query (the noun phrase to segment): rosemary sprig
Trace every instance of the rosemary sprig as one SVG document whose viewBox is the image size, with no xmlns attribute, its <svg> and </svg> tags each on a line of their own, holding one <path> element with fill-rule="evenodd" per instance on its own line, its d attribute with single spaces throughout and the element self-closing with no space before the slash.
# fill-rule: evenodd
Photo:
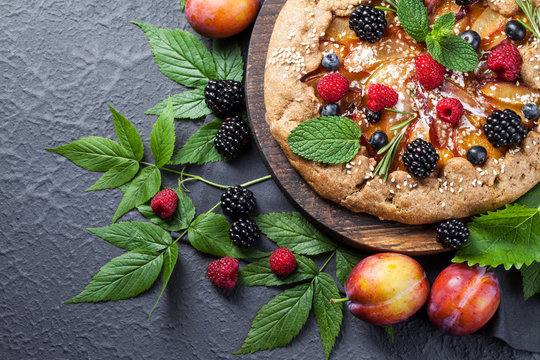
<svg viewBox="0 0 540 360">
<path fill-rule="evenodd" d="M 518 18 L 518 21 L 530 31 L 540 40 L 540 8 L 537 6 L 535 7 L 532 0 L 515 0 L 518 5 L 521 9 L 531 24 L 530 26 Z"/>
</svg>

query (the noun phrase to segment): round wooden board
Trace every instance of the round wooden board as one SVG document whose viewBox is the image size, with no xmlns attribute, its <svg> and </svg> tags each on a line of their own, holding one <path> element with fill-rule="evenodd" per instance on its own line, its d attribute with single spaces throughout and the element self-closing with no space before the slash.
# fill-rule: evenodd
<svg viewBox="0 0 540 360">
<path fill-rule="evenodd" d="M 248 54 L 246 79 L 247 105 L 251 125 L 258 148 L 265 164 L 282 190 L 307 218 L 328 235 L 360 249 L 373 252 L 392 251 L 413 255 L 422 255 L 446 252 L 435 240 L 434 225 L 414 226 L 380 220 L 370 215 L 354 213 L 332 202 L 319 197 L 296 172 L 271 134 L 265 119 L 264 88 L 264 72 L 268 46 L 276 18 L 286 0 L 266 0 L 259 14 L 253 31 Z"/>
</svg>

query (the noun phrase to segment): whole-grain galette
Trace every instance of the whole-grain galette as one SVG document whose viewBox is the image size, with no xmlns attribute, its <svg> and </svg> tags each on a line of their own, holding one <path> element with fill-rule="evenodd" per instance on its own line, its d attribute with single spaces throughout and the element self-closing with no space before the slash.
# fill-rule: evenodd
<svg viewBox="0 0 540 360">
<path fill-rule="evenodd" d="M 269 46 L 265 75 L 265 101 L 269 128 L 291 163 L 312 188 L 321 196 L 356 212 L 366 212 L 382 219 L 419 224 L 464 217 L 499 208 L 524 194 L 540 181 L 540 137 L 538 120 L 540 99 L 540 45 L 538 24 L 530 22 L 513 0 L 426 0 L 425 4 L 417 0 L 287 0 L 277 20 Z M 521 5 L 533 7 L 533 0 L 518 0 Z"/>
</svg>

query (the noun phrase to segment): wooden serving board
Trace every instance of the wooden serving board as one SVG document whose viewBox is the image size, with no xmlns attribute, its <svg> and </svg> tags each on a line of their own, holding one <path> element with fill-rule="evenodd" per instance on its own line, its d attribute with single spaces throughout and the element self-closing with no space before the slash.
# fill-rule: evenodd
<svg viewBox="0 0 540 360">
<path fill-rule="evenodd" d="M 380 220 L 370 215 L 354 213 L 332 202 L 319 197 L 296 172 L 271 134 L 265 119 L 264 88 L 264 72 L 268 46 L 276 18 L 286 0 L 266 0 L 258 16 L 253 32 L 249 48 L 246 79 L 247 105 L 251 125 L 258 148 L 264 162 L 278 185 L 286 195 L 312 223 L 331 237 L 342 241 L 352 246 L 371 252 L 392 251 L 413 255 L 422 255 L 438 253 L 447 251 L 435 241 L 434 225 L 414 226 Z"/>
</svg>

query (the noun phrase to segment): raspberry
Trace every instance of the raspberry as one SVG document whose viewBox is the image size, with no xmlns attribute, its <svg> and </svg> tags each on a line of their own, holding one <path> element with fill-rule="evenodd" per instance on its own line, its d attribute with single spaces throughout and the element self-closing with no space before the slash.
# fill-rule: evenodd
<svg viewBox="0 0 540 360">
<path fill-rule="evenodd" d="M 241 218 L 232 223 L 231 227 L 229 230 L 229 236 L 231 240 L 235 245 L 244 247 L 248 247 L 253 246 L 255 242 L 259 239 L 260 235 L 260 231 L 257 225 L 254 220 Z"/>
<path fill-rule="evenodd" d="M 244 103 L 245 95 L 244 89 L 241 83 L 233 80 L 209 80 L 209 81 L 205 88 L 205 101 L 208 107 L 218 116 L 224 117 L 233 115 L 239 111 Z"/>
<path fill-rule="evenodd" d="M 387 26 L 387 22 L 385 18 L 385 12 L 368 5 L 358 5 L 355 9 L 349 16 L 349 28 L 354 31 L 360 40 L 370 43 L 376 43 L 380 40 Z"/>
<path fill-rule="evenodd" d="M 174 190 L 170 189 L 164 189 L 157 193 L 151 201 L 151 207 L 154 213 L 161 218 L 167 218 L 173 215 L 177 208 L 178 196 Z"/>
<path fill-rule="evenodd" d="M 442 222 L 437 226 L 436 233 L 436 239 L 443 247 L 448 248 L 454 248 L 454 249 L 463 244 L 467 241 L 470 234 L 468 229 L 466 225 L 463 221 L 455 219 L 450 219 Z"/>
<path fill-rule="evenodd" d="M 446 68 L 433 59 L 430 54 L 424 54 L 417 57 L 415 61 L 416 71 L 416 77 L 422 86 L 426 88 L 435 88 L 441 85 L 444 80 L 444 76 Z"/>
<path fill-rule="evenodd" d="M 269 260 L 270 269 L 276 274 L 280 276 L 284 276 L 292 273 L 295 269 L 297 264 L 296 259 L 293 253 L 289 249 L 285 248 L 278 248 L 270 255 Z"/>
<path fill-rule="evenodd" d="M 440 157 L 431 143 L 427 142 L 419 138 L 406 145 L 406 150 L 403 156 L 403 161 L 406 168 L 409 173 L 410 174 L 417 178 L 426 178 L 435 170 L 437 163 Z"/>
<path fill-rule="evenodd" d="M 457 124 L 460 120 L 463 114 L 463 106 L 461 102 L 457 99 L 453 98 L 444 98 L 438 102 L 436 108 L 438 117 L 443 121 L 452 124 Z"/>
<path fill-rule="evenodd" d="M 234 218 L 252 216 L 256 207 L 256 201 L 253 193 L 249 190 L 239 185 L 233 187 L 229 187 L 226 192 L 221 195 L 221 207 L 224 215 Z"/>
<path fill-rule="evenodd" d="M 522 123 L 521 117 L 515 112 L 509 109 L 505 109 L 504 111 L 494 110 L 487 118 L 486 123 L 483 127 L 483 131 L 492 145 L 496 148 L 503 146 L 507 146 L 521 143 L 525 138 L 527 136 L 528 130 Z"/>
<path fill-rule="evenodd" d="M 385 108 L 391 108 L 397 104 L 399 96 L 396 91 L 389 87 L 379 84 L 371 84 L 368 89 L 368 99 L 367 108 L 370 110 L 375 112 L 383 110 Z"/>
<path fill-rule="evenodd" d="M 330 73 L 321 78 L 317 86 L 317 90 L 320 97 L 326 102 L 330 103 L 334 103 L 338 101 L 343 98 L 349 89 L 349 80 L 342 75 L 338 73 Z"/>
<path fill-rule="evenodd" d="M 219 130 L 218 131 L 214 140 L 214 145 L 218 153 L 226 157 L 232 157 L 238 155 L 246 146 L 249 142 L 249 128 L 246 122 L 240 117 L 239 115 L 227 118 L 223 121 Z"/>
<path fill-rule="evenodd" d="M 487 67 L 500 75 L 498 76 L 507 81 L 515 81 L 518 77 L 521 69 L 522 59 L 518 49 L 514 46 L 510 44 L 505 44 L 498 47 L 489 54 L 487 62 Z"/>
<path fill-rule="evenodd" d="M 207 268 L 207 276 L 213 284 L 221 288 L 228 289 L 232 289 L 235 285 L 237 281 L 239 264 L 237 260 L 233 258 L 229 257 L 225 257 L 210 263 Z"/>
</svg>

